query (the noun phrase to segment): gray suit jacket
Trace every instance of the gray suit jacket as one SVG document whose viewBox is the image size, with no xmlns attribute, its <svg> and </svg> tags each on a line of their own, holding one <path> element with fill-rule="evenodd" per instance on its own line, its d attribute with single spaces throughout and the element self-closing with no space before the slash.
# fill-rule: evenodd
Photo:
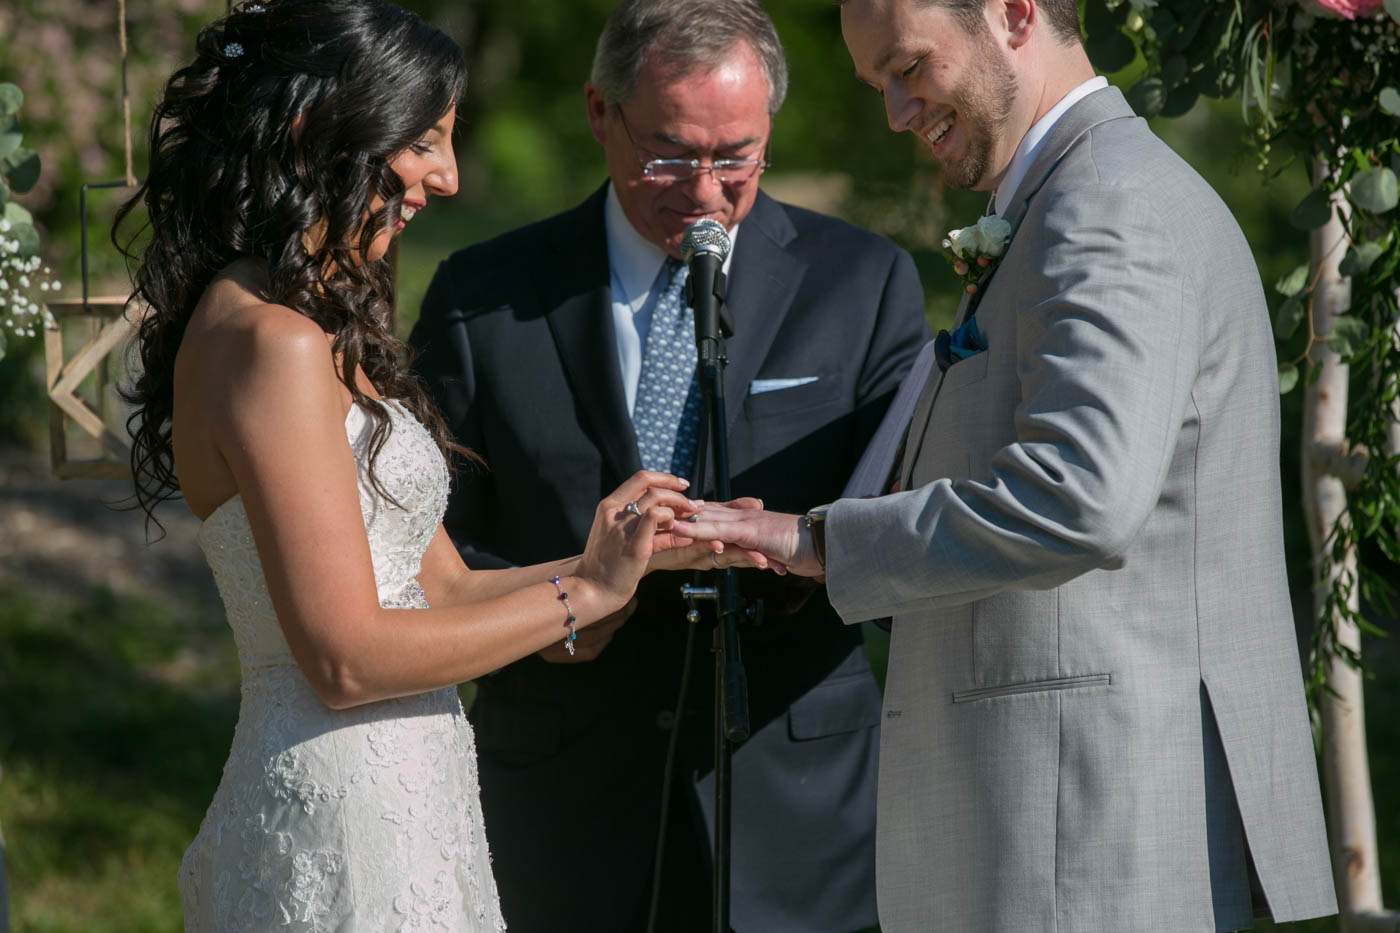
<svg viewBox="0 0 1400 933">
<path fill-rule="evenodd" d="M 932 375 L 912 419 L 901 495 L 836 502 L 828 518 L 828 587 L 833 604 L 847 620 L 894 615 L 881 751 L 877 872 L 881 919 L 885 931 L 1209 931 L 1251 925 L 1250 855 L 1268 910 L 1280 921 L 1335 912 L 1319 792 L 1285 577 L 1279 479 L 1279 418 L 1273 345 L 1257 269 L 1236 223 L 1215 193 L 1136 118 L 1116 88 L 1080 100 L 1054 127 L 1013 199 L 1011 243 L 973 310 L 990 349 Z"/>
</svg>

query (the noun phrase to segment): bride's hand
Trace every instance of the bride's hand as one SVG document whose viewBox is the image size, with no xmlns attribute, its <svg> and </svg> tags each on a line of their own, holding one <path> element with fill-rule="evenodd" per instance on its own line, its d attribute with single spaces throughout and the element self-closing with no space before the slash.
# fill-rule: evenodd
<svg viewBox="0 0 1400 933">
<path fill-rule="evenodd" d="M 746 551 L 731 547 L 727 549 L 721 541 L 695 542 L 685 535 L 687 516 L 678 516 L 664 547 L 655 548 L 647 569 L 647 573 L 657 570 L 711 570 L 732 567 L 771 569 L 780 574 L 785 573 L 785 568 L 758 551 Z M 762 500 L 751 497 L 744 497 L 722 504 L 726 508 L 744 510 L 763 510 Z M 658 537 L 665 537 L 664 531 Z"/>
<path fill-rule="evenodd" d="M 674 519 L 685 519 L 698 511 L 700 504 L 686 498 L 682 493 L 689 485 L 687 480 L 665 473 L 640 471 L 626 481 L 612 494 L 599 503 L 585 548 L 573 576 L 594 587 L 605 604 L 617 609 L 629 601 L 654 552 L 693 544 L 690 540 L 671 528 Z"/>
</svg>

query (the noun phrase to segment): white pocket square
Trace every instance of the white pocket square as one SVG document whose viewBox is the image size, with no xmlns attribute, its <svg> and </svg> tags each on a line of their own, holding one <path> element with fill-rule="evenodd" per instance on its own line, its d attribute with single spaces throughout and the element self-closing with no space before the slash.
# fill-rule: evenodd
<svg viewBox="0 0 1400 933">
<path fill-rule="evenodd" d="M 754 395 L 797 387 L 818 381 L 819 376 L 810 376 L 806 377 L 758 379 L 753 380 L 749 389 L 749 394 Z"/>
</svg>

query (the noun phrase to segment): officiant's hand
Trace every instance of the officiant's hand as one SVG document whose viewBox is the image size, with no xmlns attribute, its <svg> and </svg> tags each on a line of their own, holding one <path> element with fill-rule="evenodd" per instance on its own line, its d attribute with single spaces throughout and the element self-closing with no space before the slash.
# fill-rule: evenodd
<svg viewBox="0 0 1400 933">
<path fill-rule="evenodd" d="M 686 522 L 686 534 L 701 542 L 721 541 L 728 548 L 763 554 L 775 569 L 781 568 L 803 576 L 820 577 L 825 573 L 817 559 L 810 533 L 804 526 L 802 516 L 773 512 L 731 508 L 724 505 L 706 504 L 694 522 Z"/>
<path fill-rule="evenodd" d="M 620 610 L 578 631 L 574 643 L 574 653 L 570 653 L 562 642 L 557 642 L 536 653 L 542 660 L 552 663 L 575 663 L 591 661 L 597 658 L 612 639 L 615 633 L 637 610 L 638 600 L 634 598 Z"/>
</svg>

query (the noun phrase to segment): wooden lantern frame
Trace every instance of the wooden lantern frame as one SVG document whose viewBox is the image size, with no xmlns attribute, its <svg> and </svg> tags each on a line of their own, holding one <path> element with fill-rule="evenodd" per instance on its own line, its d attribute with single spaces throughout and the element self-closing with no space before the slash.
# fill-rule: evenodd
<svg viewBox="0 0 1400 933">
<path fill-rule="evenodd" d="M 104 418 L 103 413 L 79 393 L 80 386 L 90 375 L 95 375 L 100 393 L 110 384 L 108 359 L 114 350 L 127 345 L 136 332 L 140 317 L 135 304 L 131 315 L 126 312 L 127 298 L 99 297 L 87 299 L 55 299 L 46 304 L 52 318 L 44 332 L 46 375 L 45 383 L 49 402 L 49 429 L 52 473 L 58 478 L 130 478 L 130 439 L 112 430 Z M 105 455 L 96 459 L 72 459 L 69 454 L 66 430 L 69 421 L 99 442 Z M 75 319 L 88 319 L 93 333 L 69 358 L 64 356 L 63 323 Z"/>
</svg>

